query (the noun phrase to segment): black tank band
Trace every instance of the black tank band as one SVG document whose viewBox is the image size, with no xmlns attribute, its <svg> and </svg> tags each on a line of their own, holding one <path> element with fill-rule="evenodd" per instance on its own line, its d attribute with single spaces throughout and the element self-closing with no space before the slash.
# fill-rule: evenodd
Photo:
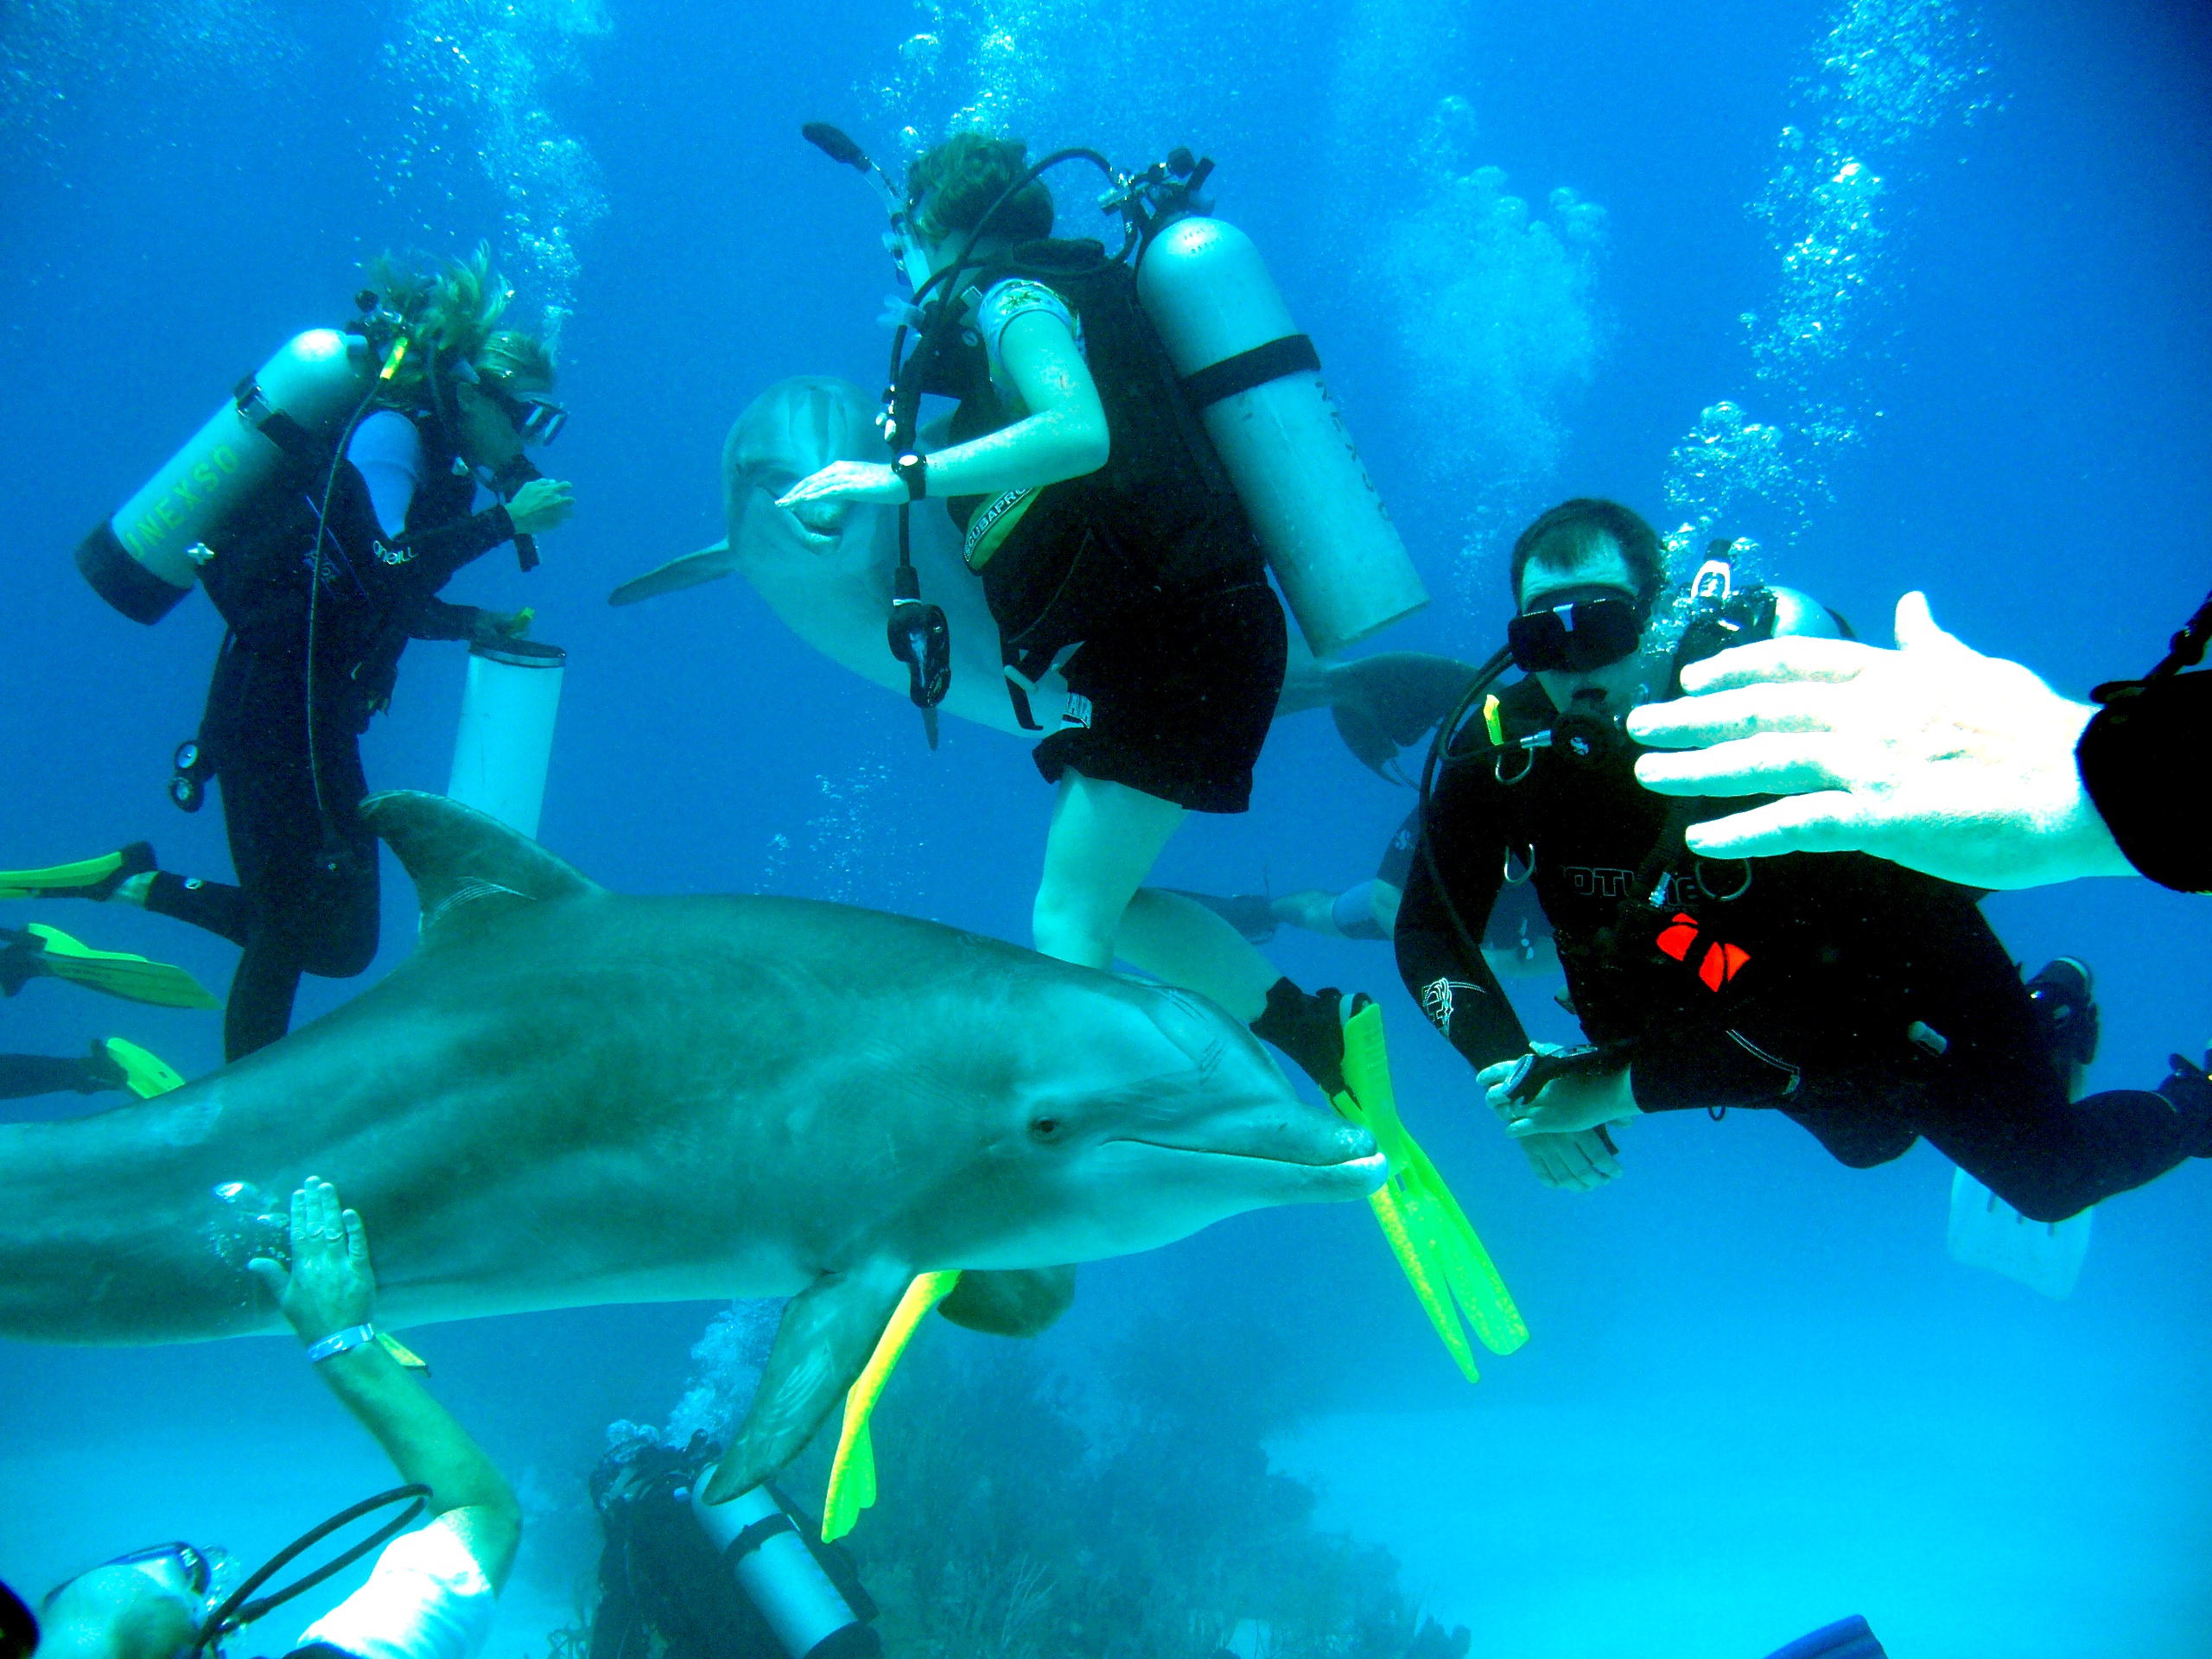
<svg viewBox="0 0 2212 1659">
<path fill-rule="evenodd" d="M 776 1534 L 787 1531 L 797 1533 L 796 1525 L 788 1516 L 779 1511 L 750 1524 L 736 1535 L 722 1554 L 725 1564 L 733 1567 Z"/>
<path fill-rule="evenodd" d="M 1268 382 L 1302 371 L 1319 372 L 1321 361 L 1309 336 L 1300 334 L 1283 337 L 1224 359 L 1186 378 L 1182 383 L 1193 407 L 1200 411 L 1224 399 Z"/>
<path fill-rule="evenodd" d="M 79 572 L 98 594 L 123 615 L 145 625 L 156 623 L 188 595 L 192 589 L 175 588 L 156 575 L 131 556 L 114 534 L 110 522 L 104 522 L 86 537 L 76 551 L 75 561 Z"/>
</svg>

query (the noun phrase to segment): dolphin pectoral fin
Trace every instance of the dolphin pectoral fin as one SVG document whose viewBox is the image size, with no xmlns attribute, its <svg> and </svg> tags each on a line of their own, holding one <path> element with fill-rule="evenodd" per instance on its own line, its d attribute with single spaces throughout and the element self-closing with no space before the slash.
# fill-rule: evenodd
<svg viewBox="0 0 2212 1659">
<path fill-rule="evenodd" d="M 717 580 L 733 573 L 730 543 L 727 538 L 672 561 L 617 588 L 609 594 L 609 605 L 620 607 Z"/>
<path fill-rule="evenodd" d="M 421 907 L 423 938 L 426 946 L 521 902 L 596 895 L 605 891 L 543 849 L 488 815 L 442 796 L 407 790 L 375 794 L 361 803 L 359 816 L 394 850 L 415 882 Z"/>
<path fill-rule="evenodd" d="M 1075 1265 L 1019 1270 L 969 1270 L 963 1274 L 957 1287 L 939 1304 L 938 1312 L 956 1325 L 985 1333 L 1024 1338 L 1037 1336 L 1057 1321 L 1072 1303 L 1076 1284 Z"/>
<path fill-rule="evenodd" d="M 802 1451 L 861 1374 L 914 1276 L 907 1268 L 888 1266 L 822 1276 L 786 1306 L 751 1408 L 704 1495 L 709 1503 L 726 1501 L 771 1478 Z"/>
</svg>

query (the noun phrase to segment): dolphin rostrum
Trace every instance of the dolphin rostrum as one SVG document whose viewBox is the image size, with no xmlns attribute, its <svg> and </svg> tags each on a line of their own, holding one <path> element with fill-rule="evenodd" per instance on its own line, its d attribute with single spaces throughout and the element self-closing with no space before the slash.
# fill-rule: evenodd
<svg viewBox="0 0 2212 1659">
<path fill-rule="evenodd" d="M 1363 1197 L 1385 1176 L 1370 1135 L 1295 1096 L 1249 1033 L 1210 1003 L 936 924 L 830 904 L 770 897 L 632 897 L 612 894 L 490 817 L 434 795 L 378 795 L 362 810 L 415 878 L 423 917 L 417 953 L 356 999 L 262 1052 L 159 1098 L 74 1121 L 0 1125 L 0 1335 L 35 1341 L 131 1344 L 200 1340 L 281 1330 L 280 1316 L 245 1262 L 281 1248 L 280 1200 L 310 1173 L 329 1179 L 370 1226 L 383 1314 L 404 1325 L 609 1302 L 792 1297 L 717 1497 L 755 1484 L 800 1451 L 862 1369 L 909 1281 L 925 1270 L 1033 1270 L 1155 1248 L 1236 1213 L 1272 1205 Z"/>
<path fill-rule="evenodd" d="M 813 503 L 795 510 L 778 507 L 776 499 L 798 480 L 836 460 L 890 460 L 874 421 L 875 405 L 856 385 L 833 377 L 805 376 L 781 380 L 754 398 L 728 432 L 721 458 L 727 537 L 623 584 L 609 598 L 620 607 L 741 574 L 789 627 L 816 650 L 881 687 L 906 695 L 908 672 L 887 650 L 885 631 L 897 557 L 897 507 L 870 504 Z M 1472 665 L 1421 653 L 1390 652 L 1346 661 L 1318 661 L 1293 630 L 1290 663 L 1277 715 L 1328 706 L 1352 753 L 1377 772 L 1443 715 L 1476 672 Z M 954 654 L 944 713 L 1021 736 L 1004 683 L 1000 635 L 942 501 L 926 499 L 910 510 L 911 547 L 924 598 L 946 611 Z M 1066 694 L 1065 682 L 1050 673 L 1030 698 L 1035 718 L 1046 731 L 1057 727 Z"/>
</svg>

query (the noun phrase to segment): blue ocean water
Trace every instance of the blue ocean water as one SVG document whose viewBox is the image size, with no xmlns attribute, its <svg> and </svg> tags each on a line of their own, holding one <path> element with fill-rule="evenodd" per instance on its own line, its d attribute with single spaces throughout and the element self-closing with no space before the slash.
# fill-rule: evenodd
<svg viewBox="0 0 2212 1659">
<path fill-rule="evenodd" d="M 906 708 L 804 647 L 737 582 L 618 612 L 611 587 L 721 534 L 717 457 L 728 423 L 760 388 L 793 372 L 880 376 L 886 269 L 873 199 L 797 137 L 801 121 L 834 120 L 885 157 L 975 118 L 1135 162 L 1183 142 L 1219 160 L 1218 206 L 1264 247 L 1436 599 L 1383 644 L 1481 658 L 1505 616 L 1503 549 L 1519 522 L 1567 494 L 1617 495 L 1666 528 L 1754 535 L 1763 570 L 1820 594 L 1878 639 L 1901 591 L 1925 588 L 1940 622 L 2074 692 L 2150 664 L 2206 585 L 2212 31 L 2184 6 L 1855 0 L 1437 6 L 887 0 L 801 10 L 629 0 L 404 0 L 344 9 L 233 0 L 13 1 L 0 10 L 0 750 L 10 771 L 0 864 L 39 864 L 150 836 L 169 867 L 227 874 L 219 814 L 179 817 L 162 799 L 172 746 L 194 731 L 220 626 L 203 599 L 146 631 L 105 608 L 67 554 L 282 339 L 348 315 L 359 264 L 388 246 L 457 254 L 488 237 L 524 311 L 556 323 L 571 429 L 549 462 L 581 503 L 529 577 L 495 554 L 447 596 L 537 613 L 572 657 L 541 839 L 606 885 L 632 892 L 782 891 L 912 912 L 1023 941 L 1051 796 L 1011 740 L 955 726 L 931 755 Z M 1876 1172 L 1847 1172 L 1789 1123 L 1749 1113 L 1639 1122 L 1623 1135 L 1626 1179 L 1592 1197 L 1539 1190 L 1401 989 L 1384 950 L 1283 934 L 1271 951 L 1300 982 L 1364 984 L 1384 1003 L 1406 1109 L 1482 1230 L 1535 1336 L 1471 1390 L 1449 1366 L 1358 1207 L 1247 1216 L 1166 1251 L 1086 1269 L 1077 1309 L 1039 1349 L 1074 1376 L 1135 1332 L 1213 1355 L 1231 1425 L 1245 1389 L 1274 1466 L 1320 1493 L 1316 1522 L 1395 1553 L 1408 1588 L 1486 1655 L 1751 1658 L 1847 1611 L 1864 1611 L 1899 1659 L 2184 1659 L 2212 1653 L 2212 1184 L 2200 1165 L 2101 1206 L 2081 1287 L 2063 1304 L 1947 1258 L 1948 1165 L 1925 1147 Z M 182 1535 L 264 1550 L 385 1478 L 285 1344 L 144 1351 L 0 1350 L 0 1576 L 32 1588 L 144 1540 Z M 611 1420 L 666 1418 L 712 1306 L 549 1313 L 423 1332 L 440 1391 L 518 1483 L 531 1533 L 493 1653 L 541 1656 L 593 1554 L 583 1482 Z M 2139 883 L 2098 882 L 1993 899 L 1987 911 L 2018 958 L 2080 953 L 2096 966 L 2106 1031 L 2093 1087 L 2144 1086 L 2212 1037 L 2202 906 Z M 1250 815 L 1192 822 L 1160 865 L 1164 883 L 1224 892 L 1347 884 L 1366 874 L 1406 806 L 1309 714 L 1271 736 Z M 114 1032 L 200 1075 L 221 1058 L 211 1016 L 130 1009 L 41 981 L 0 1008 L 0 1048 L 64 1054 Z M 375 785 L 442 788 L 461 688 L 461 652 L 419 644 L 364 752 Z M 23 912 L 226 982 L 230 947 L 143 914 L 53 904 Z M 383 972 L 410 948 L 412 895 L 387 860 Z M 302 1020 L 359 988 L 308 981 Z M 1063 222 L 1083 227 L 1084 185 L 1066 175 Z"/>
</svg>

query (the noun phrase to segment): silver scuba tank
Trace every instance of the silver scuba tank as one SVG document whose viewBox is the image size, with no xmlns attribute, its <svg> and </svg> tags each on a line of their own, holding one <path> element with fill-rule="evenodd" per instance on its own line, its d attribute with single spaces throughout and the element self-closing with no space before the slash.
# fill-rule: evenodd
<svg viewBox="0 0 2212 1659">
<path fill-rule="evenodd" d="M 537 838 L 565 666 L 565 652 L 556 645 L 518 639 L 471 647 L 448 797 L 489 814 L 524 836 Z"/>
<path fill-rule="evenodd" d="M 695 1516 L 727 1565 L 731 1567 L 743 1592 L 769 1624 L 791 1659 L 877 1659 L 882 1645 L 874 1630 L 857 1618 L 766 1486 L 758 1486 L 725 1503 L 708 1504 L 701 1496 L 719 1466 L 711 1465 L 701 1471 L 691 1488 L 690 1503 Z"/>
<path fill-rule="evenodd" d="M 1319 357 L 1308 338 L 1299 332 L 1251 238 L 1218 219 L 1193 215 L 1177 219 L 1150 238 L 1136 270 L 1138 296 L 1198 410 L 1309 646 L 1318 657 L 1338 651 L 1426 605 L 1428 596 L 1320 375 Z"/>
<path fill-rule="evenodd" d="M 286 343 L 120 508 L 87 536 L 75 551 L 76 564 L 93 589 L 123 614 L 144 624 L 156 622 L 192 590 L 212 537 L 277 474 L 288 453 L 309 442 L 327 442 L 372 385 L 376 371 L 365 338 L 326 328 L 307 331 Z"/>
</svg>

